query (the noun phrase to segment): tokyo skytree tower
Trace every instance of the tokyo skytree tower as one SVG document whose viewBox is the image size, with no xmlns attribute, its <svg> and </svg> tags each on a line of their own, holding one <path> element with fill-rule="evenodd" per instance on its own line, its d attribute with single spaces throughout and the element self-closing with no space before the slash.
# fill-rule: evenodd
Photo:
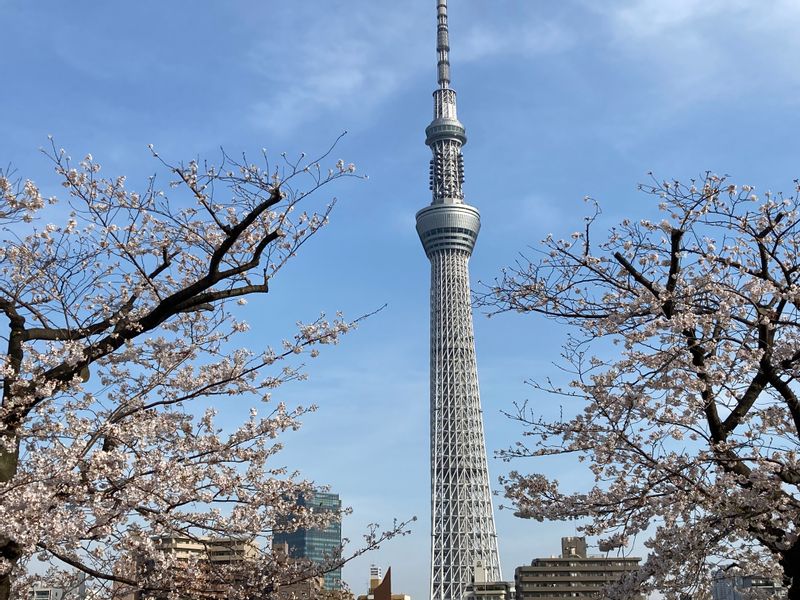
<svg viewBox="0 0 800 600">
<path fill-rule="evenodd" d="M 455 92 L 450 86 L 449 42 L 447 0 L 437 0 L 438 25 L 437 38 L 438 68 L 438 88 L 434 93 L 434 119 L 426 130 L 426 143 L 434 154 L 430 163 L 431 205 L 416 213 L 416 228 L 431 266 L 430 364 L 431 501 L 431 600 L 460 600 L 477 564 L 482 563 L 489 581 L 501 581 L 496 534 L 491 500 L 477 372 L 470 293 L 468 264 L 480 227 L 480 217 L 477 209 L 465 203 L 462 188 L 464 172 L 461 148 L 466 142 L 465 130 L 457 117 Z"/>
</svg>

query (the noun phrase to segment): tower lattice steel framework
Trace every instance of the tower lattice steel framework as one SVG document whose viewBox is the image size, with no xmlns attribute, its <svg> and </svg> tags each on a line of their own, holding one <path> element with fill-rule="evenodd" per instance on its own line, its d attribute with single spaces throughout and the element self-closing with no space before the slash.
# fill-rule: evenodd
<svg viewBox="0 0 800 600">
<path fill-rule="evenodd" d="M 447 0 L 437 0 L 438 89 L 434 92 L 434 119 L 426 130 L 426 144 L 431 148 L 430 183 L 433 197 L 431 205 L 416 214 L 416 228 L 431 265 L 430 367 L 431 445 L 431 536 L 431 600 L 460 600 L 478 562 L 486 567 L 489 580 L 500 581 L 501 576 L 488 473 L 476 362 L 470 292 L 468 264 L 480 227 L 480 217 L 477 209 L 465 203 L 463 194 L 464 170 L 461 149 L 466 142 L 465 130 L 457 117 L 455 92 L 450 86 L 449 42 Z"/>
</svg>

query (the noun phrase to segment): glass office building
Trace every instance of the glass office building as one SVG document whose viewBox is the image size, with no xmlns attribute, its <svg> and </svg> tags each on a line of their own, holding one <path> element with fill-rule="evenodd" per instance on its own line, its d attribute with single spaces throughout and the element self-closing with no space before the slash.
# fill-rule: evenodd
<svg viewBox="0 0 800 600">
<path fill-rule="evenodd" d="M 273 544 L 287 544 L 290 558 L 304 558 L 320 564 L 334 556 L 338 555 L 342 543 L 341 522 L 338 518 L 323 529 L 300 529 L 289 532 L 276 532 L 273 538 Z M 299 497 L 298 502 L 299 506 L 321 511 L 339 513 L 341 509 L 341 502 L 338 494 L 317 492 L 309 497 Z M 324 574 L 325 588 L 329 590 L 341 590 L 341 567 Z"/>
</svg>

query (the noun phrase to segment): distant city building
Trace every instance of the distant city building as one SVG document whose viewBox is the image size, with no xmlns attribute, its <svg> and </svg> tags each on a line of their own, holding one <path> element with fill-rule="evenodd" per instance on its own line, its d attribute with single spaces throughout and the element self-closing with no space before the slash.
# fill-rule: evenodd
<svg viewBox="0 0 800 600">
<path fill-rule="evenodd" d="M 314 577 L 310 577 L 302 581 L 277 587 L 270 597 L 276 600 L 354 600 L 353 594 L 342 590 L 326 590 L 322 575 Z M 273 558 L 280 564 L 292 560 L 288 555 L 288 545 L 284 542 L 272 545 Z"/>
<path fill-rule="evenodd" d="M 712 584 L 712 600 L 744 600 L 754 598 L 785 597 L 787 590 L 775 581 L 763 577 L 750 575 L 746 576 L 735 574 L 728 574 L 722 572 L 715 574 Z"/>
<path fill-rule="evenodd" d="M 560 600 L 564 598 L 589 598 L 602 596 L 602 588 L 616 580 L 626 573 L 637 570 L 640 557 L 630 557 L 588 556 L 586 541 L 583 537 L 562 537 L 562 553 L 560 557 L 542 558 L 534 559 L 530 566 L 517 567 L 515 574 L 516 600 Z"/>
<path fill-rule="evenodd" d="M 477 561 L 474 568 L 474 573 L 472 582 L 467 585 L 463 600 L 514 600 L 516 596 L 515 593 L 515 586 L 513 582 L 497 581 L 489 581 L 489 571 L 486 566 L 482 561 Z"/>
<path fill-rule="evenodd" d="M 139 600 L 166 599 L 176 592 L 180 592 L 180 597 L 188 599 L 200 597 L 225 599 L 227 592 L 226 583 L 216 575 L 229 564 L 248 559 L 258 559 L 260 555 L 259 547 L 254 541 L 235 538 L 200 536 L 159 536 L 151 538 L 156 549 L 174 557 L 176 563 L 170 570 L 171 583 L 164 583 L 172 588 L 168 591 L 150 592 L 145 594 L 118 582 L 114 584 L 113 596 L 121 600 Z M 146 571 L 151 568 L 152 558 L 140 555 L 123 557 L 117 564 L 114 573 L 124 576 L 135 572 Z M 181 566 L 194 560 L 200 568 L 191 573 Z"/>
<path fill-rule="evenodd" d="M 195 538 L 176 536 L 162 536 L 153 540 L 159 550 L 172 553 L 180 560 L 185 560 L 195 556 L 198 556 L 212 563 L 228 563 L 245 558 L 256 558 L 259 554 L 259 549 L 255 542 L 232 538 L 199 537 Z"/>
<path fill-rule="evenodd" d="M 273 537 L 273 545 L 286 543 L 289 549 L 288 554 L 290 558 L 304 558 L 320 564 L 338 554 L 341 548 L 342 541 L 340 520 L 336 518 L 323 529 L 300 529 L 292 531 L 277 531 Z M 308 497 L 302 496 L 298 499 L 298 505 L 302 507 L 325 512 L 337 513 L 341 512 L 341 501 L 337 494 L 320 492 L 316 492 Z M 326 590 L 341 590 L 341 567 L 324 574 L 324 582 Z"/>
<path fill-rule="evenodd" d="M 77 582 L 65 588 L 47 586 L 42 582 L 34 583 L 28 595 L 29 600 L 62 600 L 65 596 L 70 600 L 84 600 L 88 599 L 93 600 L 100 596 L 101 588 L 87 587 L 87 576 L 83 573 L 77 572 Z"/>
<path fill-rule="evenodd" d="M 391 588 L 391 568 L 388 568 L 385 576 L 381 578 L 381 569 L 373 564 L 370 569 L 370 575 L 369 590 L 366 595 L 359 595 L 357 600 L 411 600 L 411 596 L 404 594 L 393 594 Z"/>
<path fill-rule="evenodd" d="M 30 600 L 62 600 L 65 591 L 61 588 L 47 587 L 40 585 L 34 585 L 30 593 Z"/>
</svg>

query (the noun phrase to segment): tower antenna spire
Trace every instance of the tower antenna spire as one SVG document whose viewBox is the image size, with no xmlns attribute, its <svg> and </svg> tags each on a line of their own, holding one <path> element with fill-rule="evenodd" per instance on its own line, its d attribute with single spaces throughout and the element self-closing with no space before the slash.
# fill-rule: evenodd
<svg viewBox="0 0 800 600">
<path fill-rule="evenodd" d="M 449 32 L 447 8 L 447 0 L 437 0 L 437 17 L 438 21 L 437 32 L 438 75 L 438 82 L 441 89 L 445 89 L 449 88 L 450 82 L 449 41 Z"/>
</svg>

